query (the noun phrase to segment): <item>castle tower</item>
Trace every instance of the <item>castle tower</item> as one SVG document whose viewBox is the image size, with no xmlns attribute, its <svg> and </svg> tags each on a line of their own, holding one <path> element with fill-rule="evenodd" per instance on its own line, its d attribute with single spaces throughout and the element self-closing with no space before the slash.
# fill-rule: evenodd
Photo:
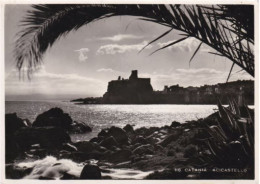
<svg viewBox="0 0 260 184">
<path fill-rule="evenodd" d="M 139 79 L 138 78 L 138 70 L 132 70 L 132 72 L 129 78 L 129 80 Z"/>
</svg>

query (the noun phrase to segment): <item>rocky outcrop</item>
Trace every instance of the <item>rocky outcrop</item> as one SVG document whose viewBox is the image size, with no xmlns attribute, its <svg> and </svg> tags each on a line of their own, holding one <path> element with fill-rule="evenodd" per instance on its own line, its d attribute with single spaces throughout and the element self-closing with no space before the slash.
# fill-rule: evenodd
<svg viewBox="0 0 260 184">
<path fill-rule="evenodd" d="M 108 131 L 108 135 L 111 136 L 113 136 L 115 138 L 116 142 L 118 142 L 120 144 L 127 144 L 128 142 L 128 137 L 125 131 L 122 129 L 118 127 L 112 126 Z"/>
<path fill-rule="evenodd" d="M 127 133 L 133 133 L 134 131 L 134 129 L 132 125 L 128 124 L 123 128 Z"/>
<path fill-rule="evenodd" d="M 69 133 L 75 134 L 80 133 L 84 133 L 91 132 L 92 130 L 92 128 L 84 123 L 83 122 L 73 121 L 69 114 L 63 112 L 63 110 L 59 108 L 53 108 L 49 110 L 37 116 L 37 117 L 32 126 L 35 127 L 47 127 L 49 126 L 61 128 L 65 130 Z"/>
<path fill-rule="evenodd" d="M 101 179 L 101 171 L 99 167 L 95 165 L 85 165 L 80 175 L 80 179 Z"/>
<path fill-rule="evenodd" d="M 33 127 L 44 127 L 49 126 L 58 127 L 66 130 L 70 130 L 72 127 L 72 119 L 69 115 L 69 114 L 63 112 L 63 110 L 59 108 L 53 108 L 37 116 L 36 120 L 33 123 Z"/>
<path fill-rule="evenodd" d="M 84 123 L 82 122 L 80 122 L 74 121 L 70 128 L 69 133 L 77 134 L 78 133 L 82 133 L 80 134 L 84 133 L 87 133 L 92 131 L 92 128 Z"/>
<path fill-rule="evenodd" d="M 104 147 L 108 149 L 114 149 L 112 148 L 118 146 L 118 143 L 113 136 L 109 136 L 111 137 L 108 137 L 102 141 L 101 142 L 99 145 Z"/>
<path fill-rule="evenodd" d="M 27 128 L 22 128 L 15 133 L 14 138 L 20 150 L 28 150 L 32 145 L 39 144 L 41 148 L 50 149 L 58 149 L 62 147 L 63 143 L 66 143 L 71 142 L 70 136 L 61 128 L 53 127 L 25 127 Z"/>
<path fill-rule="evenodd" d="M 15 132 L 16 132 L 22 128 L 27 126 L 22 119 L 18 117 L 16 113 L 11 113 L 13 114 L 6 114 L 5 117 L 5 151 L 6 153 L 5 158 L 7 163 L 10 162 L 11 162 L 18 156 L 19 152 L 16 141 L 15 142 L 14 136 Z"/>
<path fill-rule="evenodd" d="M 13 114 L 6 114 L 5 117 L 5 123 L 6 135 L 11 135 L 21 128 L 27 126 L 22 119 L 18 117 L 16 113 L 11 113 Z"/>
</svg>

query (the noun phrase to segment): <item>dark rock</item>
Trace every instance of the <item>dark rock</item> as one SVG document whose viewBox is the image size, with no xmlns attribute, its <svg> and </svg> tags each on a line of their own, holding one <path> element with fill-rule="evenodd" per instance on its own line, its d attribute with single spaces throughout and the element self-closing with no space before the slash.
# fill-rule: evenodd
<svg viewBox="0 0 260 184">
<path fill-rule="evenodd" d="M 132 156 L 132 152 L 129 150 L 120 150 L 118 151 L 117 151 L 113 153 L 108 156 L 107 155 L 107 160 L 110 162 L 114 163 L 115 162 L 122 162 L 129 161 L 131 156 Z"/>
<path fill-rule="evenodd" d="M 59 158 L 63 158 L 70 159 L 76 162 L 84 162 L 91 159 L 99 160 L 104 157 L 104 153 L 102 153 L 98 151 L 94 151 L 89 153 L 85 152 L 64 152 L 62 153 L 60 152 Z"/>
<path fill-rule="evenodd" d="M 128 142 L 128 137 L 126 133 L 123 129 L 116 127 L 112 126 L 108 131 L 108 133 L 109 135 L 114 137 L 116 141 L 120 144 L 127 144 Z"/>
<path fill-rule="evenodd" d="M 49 152 L 45 149 L 38 148 L 40 149 L 30 149 L 28 152 L 28 154 L 32 154 L 37 156 L 37 157 L 41 158 L 45 157 L 48 153 Z"/>
<path fill-rule="evenodd" d="M 80 179 L 101 179 L 101 171 L 99 167 L 95 165 L 85 165 L 80 175 Z"/>
<path fill-rule="evenodd" d="M 149 136 L 160 129 L 159 127 L 152 127 L 148 128 L 142 127 L 140 128 L 135 130 L 135 133 L 139 135 L 142 135 L 146 137 Z"/>
<path fill-rule="evenodd" d="M 95 143 L 99 143 L 103 140 L 102 139 L 98 137 L 93 137 L 95 138 L 90 139 L 90 142 Z"/>
<path fill-rule="evenodd" d="M 123 129 L 128 133 L 133 133 L 134 131 L 133 126 L 129 124 L 127 124 Z"/>
<path fill-rule="evenodd" d="M 71 129 L 72 121 L 71 116 L 70 118 L 69 114 L 63 112 L 63 110 L 59 108 L 53 108 L 49 110 L 37 116 L 37 117 L 33 124 L 33 127 L 43 127 L 50 126 L 59 127 L 64 129 L 67 130 Z"/>
<path fill-rule="evenodd" d="M 161 144 L 159 145 L 166 146 L 173 141 L 177 140 L 181 134 L 179 131 L 176 131 L 176 132 L 168 136 L 158 144 Z"/>
<path fill-rule="evenodd" d="M 6 135 L 11 135 L 13 134 L 18 130 L 23 127 L 27 127 L 26 126 L 21 118 L 18 117 L 16 113 L 11 113 L 13 114 L 6 114 L 5 117 L 5 129 Z"/>
<path fill-rule="evenodd" d="M 144 136 L 140 136 L 136 137 L 133 141 L 132 144 L 140 143 L 141 144 L 147 144 L 148 143 L 146 139 L 144 138 L 142 137 Z"/>
<path fill-rule="evenodd" d="M 96 147 L 94 143 L 87 141 L 82 141 L 80 142 L 75 143 L 73 144 L 77 147 L 78 151 L 88 153 L 92 152 L 96 150 Z"/>
<path fill-rule="evenodd" d="M 155 137 L 151 136 L 150 136 L 145 139 L 147 143 L 152 144 L 153 144 L 153 145 L 157 143 L 158 141 Z"/>
<path fill-rule="evenodd" d="M 112 136 L 109 137 L 102 141 L 99 145 L 104 147 L 108 149 L 110 149 L 114 146 L 117 146 L 118 144 L 114 137 Z"/>
<path fill-rule="evenodd" d="M 197 152 L 198 154 L 197 149 L 194 145 L 190 145 L 186 147 L 184 151 L 184 157 L 187 158 L 191 158 L 197 156 Z"/>
<path fill-rule="evenodd" d="M 173 170 L 165 170 L 163 171 L 156 171 L 153 173 L 148 175 L 145 179 L 186 179 L 187 175 L 187 173 L 185 172 L 177 172 Z"/>
<path fill-rule="evenodd" d="M 64 173 L 62 177 L 59 179 L 64 180 L 72 180 L 79 179 L 75 176 L 67 173 Z"/>
<path fill-rule="evenodd" d="M 62 148 L 64 150 L 72 152 L 73 151 L 78 151 L 77 147 L 76 147 L 73 145 L 69 143 L 65 143 Z"/>
<path fill-rule="evenodd" d="M 134 144 L 131 146 L 132 150 L 133 150 L 138 147 L 142 145 L 141 143 L 138 143 Z"/>
<path fill-rule="evenodd" d="M 104 138 L 108 136 L 108 132 L 107 131 L 102 129 L 98 134 L 98 138 Z"/>
<path fill-rule="evenodd" d="M 136 129 L 135 132 L 136 134 L 141 135 L 145 135 L 148 130 L 147 128 L 143 127 Z"/>
<path fill-rule="evenodd" d="M 27 175 L 31 173 L 32 169 L 33 168 L 22 168 L 17 166 L 13 164 L 6 164 L 6 178 L 9 179 L 21 179 Z"/>
<path fill-rule="evenodd" d="M 17 144 L 15 139 L 13 135 L 6 135 L 5 138 L 5 143 L 6 141 L 5 148 L 5 157 L 6 163 L 8 163 L 13 162 L 13 161 L 19 154 L 19 152 Z"/>
<path fill-rule="evenodd" d="M 31 120 L 25 119 L 23 120 L 24 124 L 28 127 L 31 127 L 32 125 L 33 124 L 29 121 Z"/>
<path fill-rule="evenodd" d="M 148 144 L 149 145 L 142 145 L 133 150 L 133 153 L 136 154 L 140 155 L 147 154 L 154 154 L 154 147 L 153 146 Z"/>
<path fill-rule="evenodd" d="M 91 127 L 90 127 L 82 122 L 80 122 L 74 121 L 74 122 L 71 126 L 70 133 L 85 133 L 90 132 L 92 131 Z"/>
<path fill-rule="evenodd" d="M 174 121 L 173 121 L 171 125 L 171 127 L 175 128 L 180 126 L 181 124 L 181 123 Z"/>
<path fill-rule="evenodd" d="M 110 176 L 103 176 L 102 179 L 112 179 L 112 177 Z"/>
<path fill-rule="evenodd" d="M 176 153 L 172 150 L 168 150 L 167 152 L 167 156 L 174 156 L 175 154 Z"/>
<path fill-rule="evenodd" d="M 38 144 L 43 148 L 52 149 L 58 149 L 62 147 L 63 143 L 66 143 L 71 142 L 70 136 L 66 133 L 63 129 L 54 127 L 25 127 L 27 128 L 22 128 L 16 132 L 14 137 L 19 148 L 19 149 L 24 150 L 28 149 L 31 145 Z"/>
<path fill-rule="evenodd" d="M 162 151 L 164 149 L 161 145 L 157 144 L 155 144 L 154 147 L 155 151 Z"/>
</svg>

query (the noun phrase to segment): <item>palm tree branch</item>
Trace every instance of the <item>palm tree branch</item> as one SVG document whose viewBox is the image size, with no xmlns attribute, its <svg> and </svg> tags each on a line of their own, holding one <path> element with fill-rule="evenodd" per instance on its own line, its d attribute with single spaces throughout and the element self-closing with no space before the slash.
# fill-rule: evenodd
<svg viewBox="0 0 260 184">
<path fill-rule="evenodd" d="M 98 20 L 114 16 L 121 16 L 128 15 L 137 17 L 142 20 L 151 22 L 165 26 L 170 27 L 170 30 L 175 29 L 180 31 L 186 34 L 190 37 L 194 37 L 215 50 L 223 56 L 229 59 L 254 77 L 254 56 L 250 48 L 253 41 L 252 36 L 248 37 L 248 34 L 241 34 L 237 26 L 241 24 L 234 21 L 237 19 L 229 14 L 224 20 L 231 22 L 228 26 L 223 23 L 223 13 L 228 13 L 227 10 L 232 10 L 232 7 L 225 7 L 221 5 L 212 7 L 205 7 L 193 5 L 104 5 L 86 5 L 82 4 L 78 5 L 68 5 L 34 5 L 32 11 L 28 12 L 27 17 L 22 21 L 23 31 L 20 32 L 18 40 L 16 41 L 15 52 L 17 68 L 21 69 L 27 61 L 28 72 L 30 72 L 41 63 L 43 55 L 49 47 L 51 47 L 56 40 L 70 32 L 90 23 Z M 238 44 L 234 43 L 232 36 L 226 34 L 226 31 L 239 38 Z M 165 33 L 149 43 L 148 45 L 158 40 L 170 32 Z M 247 44 L 241 44 L 242 40 L 247 40 Z M 165 48 L 164 47 L 154 51 L 156 52 Z M 249 31 L 252 29 L 246 27 L 245 29 Z M 185 36 L 181 41 L 187 38 Z M 148 46 L 146 45 L 142 50 Z"/>
</svg>

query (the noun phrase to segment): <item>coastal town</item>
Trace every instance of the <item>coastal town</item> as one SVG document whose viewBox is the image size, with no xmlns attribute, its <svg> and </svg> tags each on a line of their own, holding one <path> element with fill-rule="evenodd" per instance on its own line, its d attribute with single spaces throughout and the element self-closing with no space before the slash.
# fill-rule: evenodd
<svg viewBox="0 0 260 184">
<path fill-rule="evenodd" d="M 125 79 L 119 76 L 117 80 L 111 80 L 108 84 L 107 92 L 102 97 L 96 98 L 86 98 L 73 100 L 71 101 L 83 104 L 216 104 L 218 99 L 223 103 L 227 104 L 229 99 L 235 98 L 238 104 L 243 104 L 243 103 L 251 105 L 254 103 L 254 81 L 250 80 L 236 81 L 224 83 L 220 83 L 213 85 L 205 85 L 198 87 L 188 86 L 190 87 L 183 87 L 178 84 L 172 85 L 171 86 L 165 85 L 163 90 L 159 91 L 160 90 L 155 91 L 152 86 L 150 78 L 138 78 L 138 70 L 133 70 L 129 78 Z"/>
</svg>

